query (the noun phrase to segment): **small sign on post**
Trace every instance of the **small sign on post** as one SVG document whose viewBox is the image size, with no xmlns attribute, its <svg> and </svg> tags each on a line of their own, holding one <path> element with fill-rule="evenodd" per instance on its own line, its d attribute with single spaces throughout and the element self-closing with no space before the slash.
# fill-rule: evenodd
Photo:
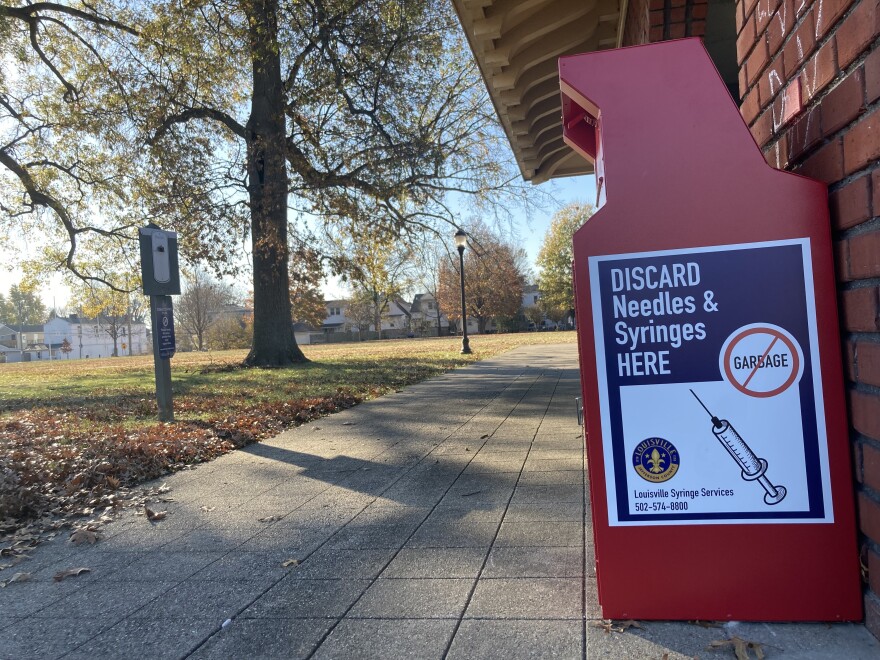
<svg viewBox="0 0 880 660">
<path fill-rule="evenodd" d="M 150 296 L 151 319 L 153 338 L 154 368 L 156 383 L 156 393 L 159 412 L 159 420 L 169 422 L 174 420 L 170 364 L 170 358 L 174 355 L 176 348 L 174 331 L 172 295 L 181 294 L 177 250 L 177 233 L 162 230 L 150 222 L 148 226 L 139 230 L 143 288 L 144 294 Z"/>
</svg>

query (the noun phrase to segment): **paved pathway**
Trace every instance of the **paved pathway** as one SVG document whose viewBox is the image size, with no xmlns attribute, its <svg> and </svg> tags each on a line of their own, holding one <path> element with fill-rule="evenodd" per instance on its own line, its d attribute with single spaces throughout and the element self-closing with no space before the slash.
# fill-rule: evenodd
<svg viewBox="0 0 880 660">
<path fill-rule="evenodd" d="M 880 656 L 880 645 L 860 626 L 742 624 L 719 629 L 681 623 L 647 623 L 623 633 L 605 632 L 597 604 L 582 441 L 573 402 L 579 388 L 575 346 L 570 345 L 525 347 L 304 426 L 167 479 L 168 518 L 153 524 L 128 512 L 105 528 L 104 537 L 95 546 L 77 547 L 63 540 L 41 546 L 21 569 L 32 572 L 33 580 L 0 589 L 0 658 L 534 658 L 691 658 L 732 657 L 732 650 L 705 651 L 710 642 L 734 635 L 762 642 L 768 658 L 871 658 Z M 87 566 L 92 572 L 57 583 L 51 579 L 58 571 Z"/>
</svg>

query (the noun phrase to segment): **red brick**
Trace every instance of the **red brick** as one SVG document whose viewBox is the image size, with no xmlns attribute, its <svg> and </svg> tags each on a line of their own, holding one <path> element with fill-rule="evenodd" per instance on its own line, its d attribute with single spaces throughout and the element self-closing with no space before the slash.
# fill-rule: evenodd
<svg viewBox="0 0 880 660">
<path fill-rule="evenodd" d="M 880 328 L 878 321 L 878 287 L 864 287 L 845 291 L 841 294 L 841 304 L 843 320 L 845 329 L 854 332 L 877 332 Z"/>
<path fill-rule="evenodd" d="M 880 231 L 873 231 L 854 236 L 848 240 L 848 277 L 853 280 L 864 279 L 880 275 Z"/>
<path fill-rule="evenodd" d="M 745 23 L 736 41 L 737 61 L 741 65 L 752 49 L 755 44 L 756 38 L 755 24 L 754 19 L 750 17 Z"/>
<path fill-rule="evenodd" d="M 872 173 L 871 192 L 872 200 L 872 215 L 879 215 L 878 210 L 880 210 L 880 170 L 874 170 Z"/>
<path fill-rule="evenodd" d="M 865 493 L 860 491 L 858 498 L 859 527 L 864 534 L 876 542 L 880 541 L 880 505 Z"/>
<path fill-rule="evenodd" d="M 827 86 L 834 78 L 838 72 L 835 53 L 835 39 L 831 38 L 807 63 L 801 74 L 802 86 L 805 102 L 809 102 Z"/>
<path fill-rule="evenodd" d="M 840 230 L 850 228 L 863 222 L 871 217 L 870 188 L 871 178 L 863 175 L 830 195 L 831 218 L 834 228 Z"/>
<path fill-rule="evenodd" d="M 708 11 L 708 6 L 707 2 L 702 4 L 696 4 L 692 7 L 691 12 L 691 16 L 692 20 L 706 20 Z"/>
<path fill-rule="evenodd" d="M 853 3 L 853 0 L 822 0 L 818 6 L 819 8 L 816 14 L 816 27 L 815 34 L 817 39 L 820 40 L 827 34 L 837 21 Z"/>
<path fill-rule="evenodd" d="M 773 133 L 772 108 L 768 108 L 758 118 L 751 127 L 751 131 L 754 138 L 759 147 L 763 148 L 769 141 Z"/>
<path fill-rule="evenodd" d="M 769 59 L 766 42 L 765 40 L 759 39 L 752 52 L 746 60 L 745 65 L 748 83 L 753 85 L 768 63 Z"/>
<path fill-rule="evenodd" d="M 650 31 L 650 42 L 655 43 L 663 40 L 663 27 L 652 27 Z"/>
<path fill-rule="evenodd" d="M 800 83 L 800 79 L 795 79 L 786 86 L 776 99 L 779 106 L 777 115 L 775 115 L 775 130 L 778 132 L 781 127 L 789 123 L 803 111 L 803 98 Z"/>
<path fill-rule="evenodd" d="M 738 35 L 745 21 L 744 6 L 744 2 L 740 1 L 735 4 L 735 13 L 736 31 Z"/>
<path fill-rule="evenodd" d="M 833 246 L 835 273 L 836 280 L 840 282 L 846 282 L 850 281 L 848 274 L 848 244 L 846 240 L 833 241 Z"/>
<path fill-rule="evenodd" d="M 740 97 L 743 97 L 748 89 L 748 86 L 744 67 L 740 67 L 738 75 L 739 87 Z"/>
<path fill-rule="evenodd" d="M 705 36 L 706 30 L 706 22 L 702 20 L 695 20 L 691 22 L 690 27 L 689 36 L 700 37 Z"/>
<path fill-rule="evenodd" d="M 650 0 L 649 9 L 653 11 L 654 10 L 659 10 L 662 12 L 665 4 L 665 0 Z"/>
<path fill-rule="evenodd" d="M 780 3 L 780 0 L 759 0 L 755 12 L 756 33 L 760 34 L 765 32 Z"/>
<path fill-rule="evenodd" d="M 835 139 L 822 147 L 804 161 L 799 170 L 800 174 L 818 179 L 828 184 L 834 183 L 843 178 L 843 151 L 841 139 Z"/>
<path fill-rule="evenodd" d="M 794 0 L 784 0 L 769 23 L 766 30 L 768 39 L 768 45 L 771 56 L 778 52 L 785 38 L 791 30 L 794 24 Z"/>
<path fill-rule="evenodd" d="M 864 74 L 861 68 L 854 71 L 824 97 L 821 102 L 822 125 L 825 135 L 830 135 L 852 122 L 865 111 L 864 92 Z"/>
<path fill-rule="evenodd" d="M 795 0 L 794 7 L 795 5 L 795 20 L 797 20 L 803 15 L 810 10 L 814 0 Z"/>
<path fill-rule="evenodd" d="M 658 12 L 650 12 L 650 27 L 659 27 L 662 29 L 664 22 L 664 16 L 662 11 Z"/>
<path fill-rule="evenodd" d="M 836 34 L 838 53 L 839 66 L 843 69 L 853 62 L 860 53 L 871 43 L 878 33 L 878 26 L 876 20 L 876 7 L 875 0 L 861 0 L 853 11 L 840 26 Z"/>
<path fill-rule="evenodd" d="M 763 108 L 770 104 L 778 92 L 785 86 L 786 82 L 784 75 L 783 57 L 780 53 L 771 64 L 764 72 L 759 79 L 758 84 L 760 105 Z"/>
<path fill-rule="evenodd" d="M 873 160 L 880 157 L 880 112 L 876 109 L 853 126 L 844 136 L 844 166 L 847 174 L 854 172 L 865 167 Z"/>
<path fill-rule="evenodd" d="M 670 18 L 669 22 L 674 23 L 685 22 L 686 18 L 685 7 L 678 7 L 670 10 Z"/>
<path fill-rule="evenodd" d="M 880 343 L 862 341 L 857 343 L 855 347 L 857 363 L 857 381 L 869 385 L 880 386 Z M 877 485 L 876 489 L 880 492 L 880 451 L 877 451 Z"/>
<path fill-rule="evenodd" d="M 864 64 L 866 84 L 866 99 L 869 104 L 880 98 L 880 48 L 870 53 L 866 59 Z"/>
<path fill-rule="evenodd" d="M 740 110 L 743 117 L 747 124 L 752 124 L 760 110 L 758 99 L 758 88 L 754 88 L 749 92 L 747 93 L 743 99 Z"/>
<path fill-rule="evenodd" d="M 810 56 L 815 48 L 815 42 L 813 13 L 811 10 L 804 19 L 804 21 L 788 41 L 783 50 L 786 67 L 785 69 L 786 77 L 790 78 L 794 73 Z"/>
<path fill-rule="evenodd" d="M 744 10 L 744 15 L 747 19 L 751 15 L 756 4 L 758 0 L 743 0 Z"/>
<path fill-rule="evenodd" d="M 792 160 L 798 159 L 802 154 L 812 148 L 822 137 L 820 117 L 820 112 L 818 108 L 812 108 L 803 116 L 796 121 L 788 132 L 788 149 L 789 155 Z"/>
<path fill-rule="evenodd" d="M 880 590 L 880 554 L 871 548 L 867 548 L 867 565 L 869 585 L 872 591 L 876 593 Z"/>
<path fill-rule="evenodd" d="M 864 598 L 865 625 L 869 632 L 875 637 L 880 638 L 880 602 L 875 594 L 866 591 Z"/>
<path fill-rule="evenodd" d="M 880 438 L 880 398 L 877 394 L 855 390 L 850 392 L 851 419 L 853 428 L 863 435 L 876 440 Z M 875 540 L 880 542 L 880 536 L 871 536 Z M 880 526 L 876 531 L 880 534 Z"/>
<path fill-rule="evenodd" d="M 850 340 L 845 342 L 844 355 L 844 367 L 846 380 L 850 382 L 855 382 L 857 378 L 856 359 L 856 343 Z"/>
<path fill-rule="evenodd" d="M 862 470 L 864 474 L 864 484 L 875 490 L 880 490 L 880 450 L 875 449 L 872 445 L 865 443 L 862 446 Z M 877 577 L 880 578 L 880 571 L 877 571 Z"/>
<path fill-rule="evenodd" d="M 677 24 L 673 24 L 669 26 L 670 39 L 678 39 L 686 37 L 686 25 L 683 23 L 679 23 Z"/>
<path fill-rule="evenodd" d="M 686 0 L 669 0 L 671 8 L 672 7 L 674 7 L 685 6 L 686 2 Z"/>
</svg>

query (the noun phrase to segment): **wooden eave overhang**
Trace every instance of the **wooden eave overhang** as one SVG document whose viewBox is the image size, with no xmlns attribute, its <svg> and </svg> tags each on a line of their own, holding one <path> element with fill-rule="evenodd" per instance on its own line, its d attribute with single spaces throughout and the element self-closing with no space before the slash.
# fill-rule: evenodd
<svg viewBox="0 0 880 660">
<path fill-rule="evenodd" d="M 452 0 L 455 8 L 483 77 L 497 114 L 505 131 L 524 179 L 537 184 L 553 178 L 593 173 L 593 166 L 562 141 L 561 106 L 557 61 L 560 56 L 620 47 L 628 0 Z"/>
</svg>

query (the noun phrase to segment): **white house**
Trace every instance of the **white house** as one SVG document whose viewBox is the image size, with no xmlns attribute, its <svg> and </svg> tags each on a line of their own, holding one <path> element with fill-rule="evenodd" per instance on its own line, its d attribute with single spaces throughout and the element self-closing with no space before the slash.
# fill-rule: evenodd
<svg viewBox="0 0 880 660">
<path fill-rule="evenodd" d="M 68 317 L 55 317 L 43 326 L 44 342 L 53 350 L 53 358 L 62 359 L 78 359 L 108 357 L 113 355 L 114 342 L 108 331 L 108 324 L 100 319 L 86 319 L 73 314 Z M 116 342 L 119 356 L 148 354 L 151 349 L 146 323 L 133 321 L 130 325 L 127 321 L 121 324 Z M 61 350 L 66 341 L 71 350 L 67 352 Z"/>
<path fill-rule="evenodd" d="M 411 325 L 413 331 L 420 335 L 437 336 L 447 335 L 449 331 L 449 319 L 439 308 L 437 301 L 430 293 L 420 293 L 415 296 L 410 307 Z"/>
</svg>

